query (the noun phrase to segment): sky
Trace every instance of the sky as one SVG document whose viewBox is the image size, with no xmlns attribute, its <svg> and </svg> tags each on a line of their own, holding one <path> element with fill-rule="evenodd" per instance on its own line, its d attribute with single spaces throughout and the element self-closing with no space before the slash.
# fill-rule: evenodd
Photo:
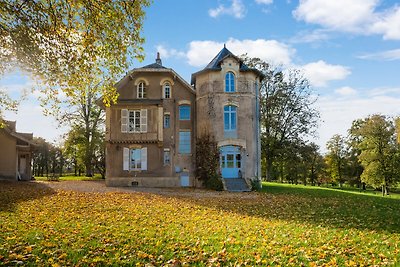
<svg viewBox="0 0 400 267">
<path fill-rule="evenodd" d="M 144 46 L 146 57 L 144 62 L 133 62 L 131 69 L 155 62 L 156 52 L 160 52 L 164 66 L 172 68 L 190 83 L 190 74 L 202 69 L 226 44 L 227 48 L 236 55 L 247 53 L 249 57 L 258 57 L 274 65 L 300 69 L 309 80 L 314 94 L 319 95 L 315 105 L 322 115 L 317 132 L 318 136 L 311 138 L 324 152 L 326 143 L 334 134 L 346 135 L 352 121 L 376 113 L 392 116 L 400 116 L 400 2 L 392 0 L 337 0 L 333 1 L 319 0 L 188 0 L 154 0 L 153 4 L 146 10 L 146 18 L 143 29 L 143 35 L 146 39 Z M 18 113 L 6 112 L 6 119 L 17 120 L 17 131 L 31 132 L 50 141 L 60 140 L 60 136 L 67 128 L 57 128 L 57 123 L 50 117 L 43 116 L 40 106 L 29 93 L 27 99 L 21 103 Z M 22 88 L 28 88 L 32 83 L 28 75 L 18 72 L 14 72 L 0 78 L 0 89 L 12 92 L 20 92 Z"/>
</svg>

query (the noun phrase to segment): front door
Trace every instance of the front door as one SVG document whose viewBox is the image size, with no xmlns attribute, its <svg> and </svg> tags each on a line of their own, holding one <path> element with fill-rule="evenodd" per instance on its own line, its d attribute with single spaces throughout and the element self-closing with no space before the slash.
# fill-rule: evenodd
<svg viewBox="0 0 400 267">
<path fill-rule="evenodd" d="M 21 155 L 20 157 L 19 168 L 19 172 L 21 176 L 26 174 L 26 157 L 25 155 Z"/>
<path fill-rule="evenodd" d="M 223 146 L 225 147 L 221 147 L 221 155 L 220 159 L 222 178 L 238 178 L 241 176 L 239 175 L 241 168 L 241 156 L 239 147 L 235 146 Z"/>
</svg>

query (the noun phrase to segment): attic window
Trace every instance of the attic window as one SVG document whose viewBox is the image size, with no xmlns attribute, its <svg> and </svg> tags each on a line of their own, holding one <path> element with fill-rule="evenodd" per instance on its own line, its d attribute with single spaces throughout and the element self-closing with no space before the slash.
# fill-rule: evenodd
<svg viewBox="0 0 400 267">
<path fill-rule="evenodd" d="M 145 84 L 144 82 L 140 82 L 137 86 L 137 98 L 146 98 L 146 89 Z"/>
<path fill-rule="evenodd" d="M 167 83 L 164 83 L 163 88 L 163 97 L 164 99 L 168 99 L 171 98 L 171 87 L 169 82 L 165 82 Z"/>
</svg>

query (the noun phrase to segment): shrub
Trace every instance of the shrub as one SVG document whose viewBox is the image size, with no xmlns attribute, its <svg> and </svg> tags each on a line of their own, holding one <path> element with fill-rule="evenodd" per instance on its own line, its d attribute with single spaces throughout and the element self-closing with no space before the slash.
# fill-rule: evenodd
<svg viewBox="0 0 400 267">
<path fill-rule="evenodd" d="M 208 188 L 216 190 L 222 190 L 223 186 L 221 178 L 219 172 L 219 150 L 217 146 L 217 142 L 215 141 L 214 137 L 207 133 L 196 139 L 196 159 L 195 157 L 196 164 L 196 168 L 195 172 L 196 176 L 199 180 L 203 181 L 204 185 Z"/>
</svg>

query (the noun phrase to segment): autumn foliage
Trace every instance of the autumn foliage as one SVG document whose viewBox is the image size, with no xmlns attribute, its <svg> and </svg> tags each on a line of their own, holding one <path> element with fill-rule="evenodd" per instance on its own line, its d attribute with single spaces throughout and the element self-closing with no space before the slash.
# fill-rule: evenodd
<svg viewBox="0 0 400 267">
<path fill-rule="evenodd" d="M 218 147 L 214 137 L 208 133 L 204 134 L 196 140 L 196 152 L 195 165 L 196 167 L 195 174 L 198 179 L 202 181 L 207 188 L 218 190 L 223 190 L 223 186 L 219 169 L 220 160 L 219 159 L 220 155 Z"/>
<path fill-rule="evenodd" d="M 61 266 L 226 266 L 382 266 L 400 264 L 400 200 L 353 194 L 323 189 L 311 189 L 307 187 L 288 187 L 271 184 L 265 186 L 266 193 L 235 193 L 182 189 L 152 193 L 88 193 L 68 191 L 56 191 L 41 183 L 20 183 L 0 182 L 0 265 Z M 382 217 L 382 212 L 388 216 Z"/>
</svg>

